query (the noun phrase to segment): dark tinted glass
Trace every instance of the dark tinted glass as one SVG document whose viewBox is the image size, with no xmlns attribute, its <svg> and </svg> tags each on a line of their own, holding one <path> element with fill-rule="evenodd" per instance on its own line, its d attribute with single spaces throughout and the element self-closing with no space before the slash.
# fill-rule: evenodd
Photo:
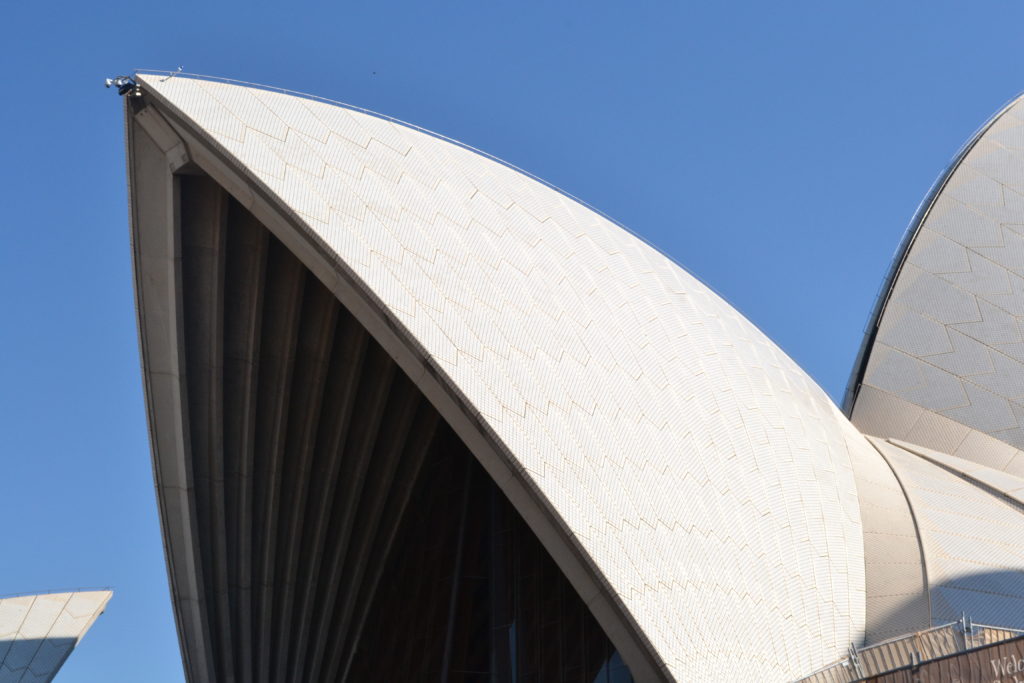
<svg viewBox="0 0 1024 683">
<path fill-rule="evenodd" d="M 632 678 L 605 634 L 543 547 L 460 440 L 447 427 L 421 471 L 370 615 L 361 636 L 349 680 L 362 681 L 450 681 L 464 683 L 629 683 Z"/>
</svg>

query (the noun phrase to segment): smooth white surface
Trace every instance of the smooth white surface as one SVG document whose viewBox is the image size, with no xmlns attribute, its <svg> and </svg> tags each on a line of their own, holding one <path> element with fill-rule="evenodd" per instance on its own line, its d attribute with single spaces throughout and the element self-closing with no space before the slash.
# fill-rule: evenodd
<svg viewBox="0 0 1024 683">
<path fill-rule="evenodd" d="M 994 495 L 956 473 L 957 458 L 909 444 L 873 439 L 896 470 L 906 489 L 921 532 L 929 583 L 932 626 L 955 621 L 964 613 L 976 623 L 1024 629 L 1024 549 L 1021 544 L 1024 521 L 1024 508 L 998 495 Z M 972 478 L 997 490 L 1018 491 L 1024 484 L 1019 478 L 973 464 L 970 468 Z"/>
<path fill-rule="evenodd" d="M 763 334 L 707 288 L 662 255 L 592 211 L 529 178 L 471 151 L 391 122 L 332 105 L 268 91 L 181 77 L 165 81 L 141 75 L 142 88 L 159 93 L 300 217 L 424 349 L 432 364 L 501 439 L 513 464 L 526 472 L 678 680 L 748 677 L 753 669 L 764 680 L 792 679 L 838 658 L 851 641 L 859 640 L 864 624 L 864 554 L 851 450 L 868 459 L 877 456 L 817 386 Z"/>
<path fill-rule="evenodd" d="M 0 599 L 0 683 L 50 681 L 56 674 L 64 660 L 103 610 L 112 595 L 111 591 L 87 591 L 72 593 L 59 593 L 23 596 Z"/>
<path fill-rule="evenodd" d="M 854 462 L 865 541 L 864 545 L 866 577 L 866 621 L 865 644 L 872 644 L 930 627 L 930 619 L 925 575 L 917 528 L 902 486 L 888 462 L 875 450 L 870 457 L 857 457 Z"/>
</svg>

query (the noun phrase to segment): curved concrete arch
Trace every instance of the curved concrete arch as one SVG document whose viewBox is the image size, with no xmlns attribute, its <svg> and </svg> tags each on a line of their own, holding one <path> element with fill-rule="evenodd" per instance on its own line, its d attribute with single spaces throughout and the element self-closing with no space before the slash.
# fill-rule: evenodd
<svg viewBox="0 0 1024 683">
<path fill-rule="evenodd" d="M 977 623 L 1020 629 L 1024 628 L 1024 553 L 1020 548 L 1020 531 L 1024 526 L 1024 507 L 1019 499 L 1024 480 L 971 462 L 964 467 L 959 458 L 900 441 L 873 439 L 903 481 L 917 519 L 927 564 L 932 626 L 956 621 L 964 613 Z"/>
<path fill-rule="evenodd" d="M 873 316 L 848 389 L 845 408 L 856 426 L 870 434 L 910 441 L 1019 474 L 1024 473 L 1024 458 L 1015 457 L 1024 444 L 1024 371 L 1024 259 L 1020 256 L 1024 233 L 1024 105 L 1019 97 L 999 111 L 964 147 L 924 201 L 900 249 Z"/>
<path fill-rule="evenodd" d="M 866 622 L 864 644 L 872 644 L 929 627 L 931 611 L 928 586 L 927 557 L 923 550 L 919 525 L 898 472 L 891 464 L 885 450 L 876 445 L 871 457 L 858 457 L 854 464 L 864 534 Z"/>
<path fill-rule="evenodd" d="M 541 183 L 465 148 L 367 114 L 292 95 L 194 78 L 139 76 L 143 96 L 127 100 L 130 131 L 136 131 L 132 179 L 140 319 L 158 482 L 184 649 L 194 654 L 192 677 L 210 669 L 218 637 L 204 621 L 217 571 L 203 577 L 196 569 L 196 526 L 205 514 L 193 499 L 183 392 L 186 370 L 176 362 L 175 246 L 165 233 L 177 188 L 169 174 L 199 169 L 229 192 L 317 277 L 394 360 L 475 455 L 550 552 L 639 679 L 706 679 L 748 675 L 753 661 L 763 679 L 790 679 L 832 661 L 864 633 L 864 541 L 852 460 L 878 457 L 814 382 L 747 320 L 677 265 L 603 217 Z"/>
</svg>

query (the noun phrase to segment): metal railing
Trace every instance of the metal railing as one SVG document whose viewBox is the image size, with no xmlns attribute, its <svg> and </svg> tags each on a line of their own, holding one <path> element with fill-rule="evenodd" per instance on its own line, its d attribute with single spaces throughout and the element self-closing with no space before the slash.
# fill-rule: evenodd
<svg viewBox="0 0 1024 683">
<path fill-rule="evenodd" d="M 851 644 L 848 656 L 801 679 L 799 683 L 849 683 L 941 657 L 974 649 L 1024 635 L 1024 630 L 973 623 L 965 614 L 958 621 L 890 639 L 860 649 Z"/>
<path fill-rule="evenodd" d="M 98 587 L 52 588 L 32 591 L 25 591 L 13 593 L 0 594 L 0 600 L 25 597 L 33 597 L 43 595 L 70 593 L 91 592 L 108 591 L 113 592 L 113 587 L 107 586 L 102 586 Z"/>
</svg>

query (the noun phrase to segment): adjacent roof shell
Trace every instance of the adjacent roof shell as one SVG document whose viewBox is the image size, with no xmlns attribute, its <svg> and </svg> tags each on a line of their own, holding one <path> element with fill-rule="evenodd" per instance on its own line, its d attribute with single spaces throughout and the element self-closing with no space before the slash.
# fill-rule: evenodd
<svg viewBox="0 0 1024 683">
<path fill-rule="evenodd" d="M 888 586 L 890 608 L 872 613 L 869 628 L 884 629 L 896 618 L 901 629 L 910 613 L 926 612 L 931 625 L 952 621 L 964 613 L 977 621 L 1018 628 L 1024 626 L 1018 603 L 1024 596 L 1024 566 L 1015 540 L 1024 526 L 1019 492 L 1024 485 L 1024 421 L 1024 306 L 1024 99 L 1019 98 L 1006 105 L 971 138 L 930 191 L 914 219 L 884 285 L 848 388 L 845 408 L 857 426 L 883 454 L 905 494 L 918 542 L 920 571 L 909 572 L 895 564 L 876 575 L 876 584 Z M 908 588 L 917 574 L 924 578 L 926 604 L 908 602 L 894 582 Z M 871 525 L 871 511 L 861 503 L 866 529 Z"/>
<path fill-rule="evenodd" d="M 534 529 L 640 678 L 686 680 L 748 676 L 753 665 L 763 679 L 791 679 L 832 661 L 864 632 L 865 585 L 862 527 L 852 461 L 877 459 L 877 454 L 806 374 L 756 328 L 697 280 L 646 244 L 587 207 L 503 164 L 436 136 L 331 103 L 250 87 L 184 77 L 139 76 L 140 86 L 158 111 L 136 114 L 173 166 L 195 162 L 240 200 L 305 262 L 381 343 L 451 424 Z M 157 445 L 161 486 L 184 491 L 188 481 Z M 176 598 L 195 603 L 195 587 L 172 572 Z M 186 553 L 174 538 L 188 535 L 187 524 L 171 533 L 170 554 Z"/>
<path fill-rule="evenodd" d="M 867 433 L 903 439 L 1020 475 L 1024 473 L 1024 405 L 1024 214 L 1024 102 L 1018 98 L 996 114 L 965 147 L 923 204 L 891 273 L 854 372 L 846 407 L 855 424 Z"/>
<path fill-rule="evenodd" d="M 978 623 L 1024 629 L 1024 552 L 1021 548 L 1021 531 L 1024 527 L 1023 480 L 1011 475 L 928 449 L 895 440 L 873 439 L 896 473 L 907 494 L 919 533 L 929 589 L 928 596 L 931 626 L 952 622 L 966 614 Z"/>
<path fill-rule="evenodd" d="M 52 680 L 74 648 L 105 608 L 113 593 L 104 590 L 30 595 L 0 598 L 0 682 L 44 683 Z"/>
</svg>

